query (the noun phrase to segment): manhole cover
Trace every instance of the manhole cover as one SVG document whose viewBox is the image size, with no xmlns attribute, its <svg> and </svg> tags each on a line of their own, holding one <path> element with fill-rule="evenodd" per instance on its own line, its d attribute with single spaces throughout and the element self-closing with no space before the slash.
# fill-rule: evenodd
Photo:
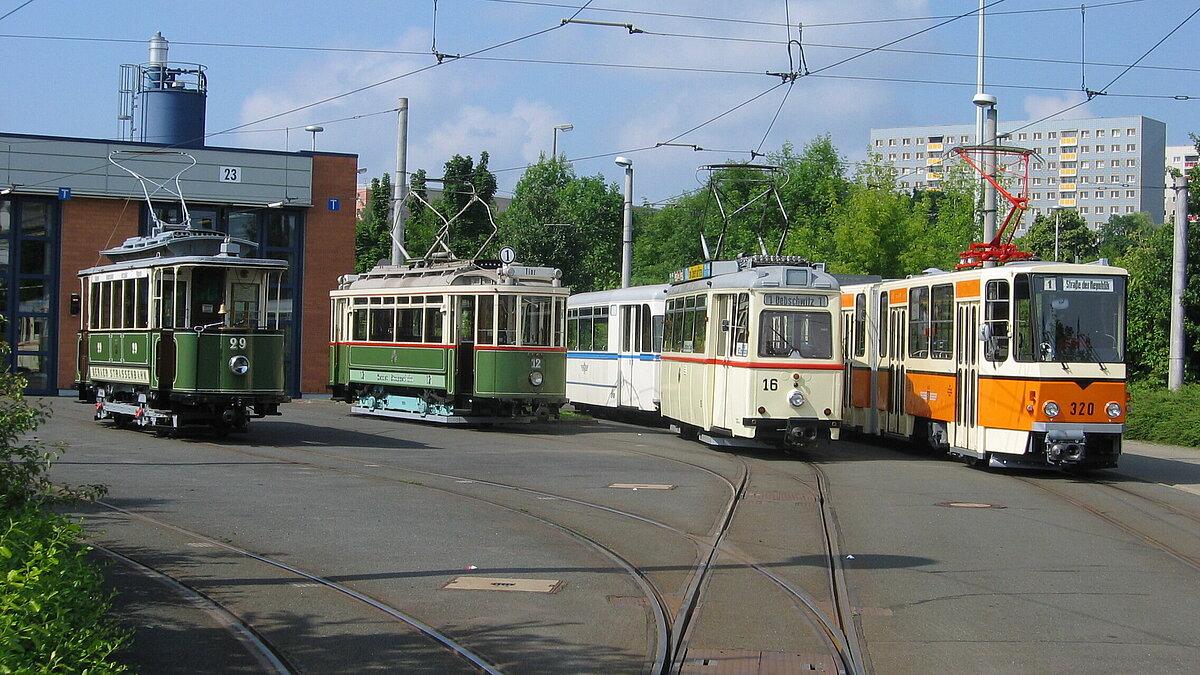
<svg viewBox="0 0 1200 675">
<path fill-rule="evenodd" d="M 554 593 L 562 586 L 563 582 L 556 580 L 516 578 L 500 578 L 465 576 L 454 578 L 442 588 L 453 590 L 473 590 L 508 591 L 546 593 Z"/>
<path fill-rule="evenodd" d="M 944 501 L 936 503 L 936 506 L 952 508 L 987 509 L 1003 509 L 1007 507 L 1001 505 L 977 502 Z"/>
<path fill-rule="evenodd" d="M 607 487 L 616 489 L 645 490 L 672 490 L 676 486 L 668 484 L 625 483 L 615 483 L 610 485 Z"/>
</svg>

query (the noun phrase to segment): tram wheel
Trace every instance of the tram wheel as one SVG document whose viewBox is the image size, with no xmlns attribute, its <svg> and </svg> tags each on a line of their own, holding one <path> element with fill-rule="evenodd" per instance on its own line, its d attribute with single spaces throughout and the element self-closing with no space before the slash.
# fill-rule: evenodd
<svg viewBox="0 0 1200 675">
<path fill-rule="evenodd" d="M 984 471 L 988 470 L 990 465 L 991 453 L 989 452 L 985 452 L 982 457 L 964 457 L 967 466 Z"/>
</svg>

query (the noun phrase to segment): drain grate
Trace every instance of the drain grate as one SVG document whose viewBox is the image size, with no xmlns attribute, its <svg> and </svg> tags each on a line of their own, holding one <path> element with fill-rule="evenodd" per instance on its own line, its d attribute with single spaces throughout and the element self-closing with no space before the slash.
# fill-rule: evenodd
<svg viewBox="0 0 1200 675">
<path fill-rule="evenodd" d="M 827 657 L 779 652 L 744 650 L 705 650 L 689 649 L 680 671 L 684 674 L 691 673 L 716 674 L 736 674 L 757 673 L 762 674 L 812 672 L 836 672 L 835 664 Z"/>
<path fill-rule="evenodd" d="M 762 502 L 803 502 L 814 503 L 816 500 L 815 494 L 810 491 L 761 491 L 757 492 L 747 491 L 743 497 L 743 501 Z"/>
<path fill-rule="evenodd" d="M 645 490 L 671 490 L 675 488 L 675 485 L 664 484 L 630 483 L 613 483 L 607 487 L 616 489 Z"/>
<path fill-rule="evenodd" d="M 514 578 L 502 578 L 467 576 L 461 576 L 450 581 L 443 588 L 449 590 L 472 590 L 505 591 L 543 593 L 556 593 L 565 583 L 559 580 Z"/>
<path fill-rule="evenodd" d="M 951 508 L 987 509 L 1003 509 L 1007 507 L 1002 505 L 986 503 L 976 502 L 943 501 L 935 504 L 937 506 Z"/>
</svg>

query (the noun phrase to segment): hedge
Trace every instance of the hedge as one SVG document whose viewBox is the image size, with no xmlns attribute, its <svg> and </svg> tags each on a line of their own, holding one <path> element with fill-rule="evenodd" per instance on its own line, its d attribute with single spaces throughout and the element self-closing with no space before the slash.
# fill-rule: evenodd
<svg viewBox="0 0 1200 675">
<path fill-rule="evenodd" d="M 1135 385 L 1130 387 L 1131 400 L 1127 417 L 1126 435 L 1129 439 L 1184 446 L 1200 447 L 1200 383 L 1183 386 L 1178 392 L 1172 392 L 1164 388 L 1145 385 Z"/>
</svg>

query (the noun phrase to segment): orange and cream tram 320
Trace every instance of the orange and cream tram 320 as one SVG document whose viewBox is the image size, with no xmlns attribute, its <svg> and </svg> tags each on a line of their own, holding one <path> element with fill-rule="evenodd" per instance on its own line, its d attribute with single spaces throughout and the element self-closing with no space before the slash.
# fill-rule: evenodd
<svg viewBox="0 0 1200 675">
<path fill-rule="evenodd" d="M 800 259 L 788 256 L 756 256 L 701 264 L 676 272 L 666 296 L 666 317 L 660 369 L 661 412 L 686 436 L 696 435 L 708 444 L 771 447 L 808 445 L 838 437 L 842 408 L 842 360 L 838 309 L 839 287 L 834 277 Z"/>
<path fill-rule="evenodd" d="M 1127 402 L 1125 381 L 1126 271 L 1100 264 L 1020 262 L 997 267 L 925 274 L 901 280 L 843 287 L 841 304 L 848 367 L 845 426 L 867 433 L 925 442 L 981 466 L 1051 466 L 1070 469 L 1115 467 L 1119 456 Z"/>
</svg>

